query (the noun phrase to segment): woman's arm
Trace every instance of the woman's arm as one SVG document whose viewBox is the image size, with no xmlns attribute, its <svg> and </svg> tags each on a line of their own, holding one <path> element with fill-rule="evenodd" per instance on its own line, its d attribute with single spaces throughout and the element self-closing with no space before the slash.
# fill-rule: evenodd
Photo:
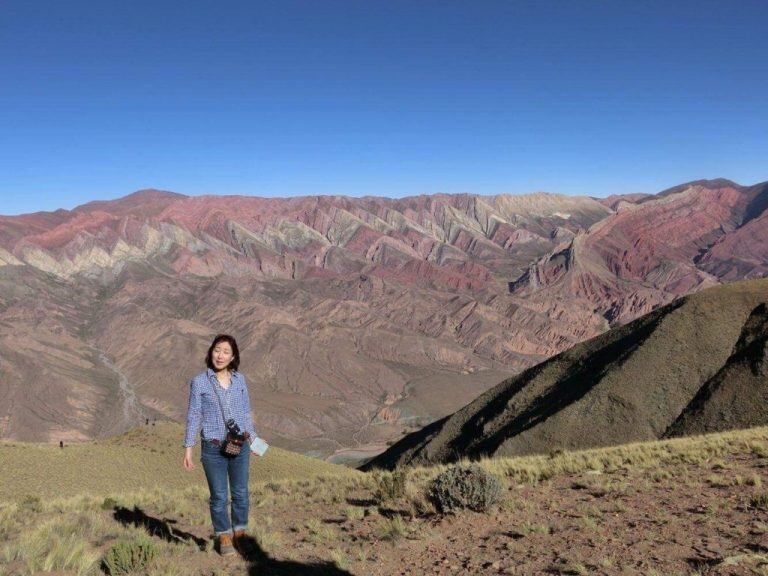
<svg viewBox="0 0 768 576">
<path fill-rule="evenodd" d="M 244 376 L 242 376 L 245 396 L 246 405 L 245 426 L 245 431 L 249 433 L 251 438 L 252 439 L 258 436 L 256 432 L 254 427 L 251 408 L 248 389 L 246 381 Z"/>
<path fill-rule="evenodd" d="M 184 445 L 186 448 L 190 448 L 196 444 L 196 440 L 201 428 L 202 420 L 200 386 L 195 377 L 190 382 L 190 389 Z"/>
<path fill-rule="evenodd" d="M 193 459 L 193 447 L 186 447 L 183 462 L 183 467 L 187 470 L 193 470 L 195 467 Z"/>
</svg>

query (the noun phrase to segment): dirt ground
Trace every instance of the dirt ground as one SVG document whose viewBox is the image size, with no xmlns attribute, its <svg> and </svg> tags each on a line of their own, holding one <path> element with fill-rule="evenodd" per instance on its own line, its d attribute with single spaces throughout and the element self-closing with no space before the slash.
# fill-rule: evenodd
<svg viewBox="0 0 768 576">
<path fill-rule="evenodd" d="M 466 512 L 445 516 L 434 514 L 417 516 L 396 502 L 376 506 L 371 493 L 361 488 L 344 494 L 343 498 L 308 495 L 304 500 L 281 492 L 253 498 L 252 523 L 256 537 L 242 543 L 239 556 L 221 558 L 210 550 L 184 555 L 185 572 L 204 574 L 414 575 L 429 574 L 618 574 L 671 575 L 677 574 L 768 575 L 768 503 L 764 502 L 768 483 L 768 457 L 749 453 L 693 464 L 677 463 L 664 469 L 621 469 L 611 473 L 586 472 L 574 475 L 562 475 L 533 486 L 507 486 L 505 500 L 488 513 Z M 208 539 L 207 527 L 175 523 L 173 528 Z"/>
</svg>

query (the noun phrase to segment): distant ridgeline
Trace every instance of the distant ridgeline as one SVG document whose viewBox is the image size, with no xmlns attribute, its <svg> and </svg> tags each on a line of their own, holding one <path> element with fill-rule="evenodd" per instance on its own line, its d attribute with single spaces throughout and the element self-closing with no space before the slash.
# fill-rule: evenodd
<svg viewBox="0 0 768 576">
<path fill-rule="evenodd" d="M 76 442 L 116 435 L 151 419 L 184 421 L 189 379 L 203 367 L 203 357 L 213 335 L 224 330 L 238 337 L 258 430 L 275 446 L 342 461 L 375 455 L 398 438 L 453 413 L 500 382 L 574 346 L 690 294 L 720 284 L 768 276 L 768 182 L 748 187 L 723 179 L 687 183 L 656 194 L 592 198 L 543 193 L 523 195 L 434 194 L 402 198 L 325 196 L 274 198 L 212 195 L 198 197 L 147 189 L 116 200 L 91 202 L 73 209 L 0 217 L 0 438 L 13 441 Z M 555 445 L 588 441 L 590 425 L 576 418 L 586 429 L 566 438 L 552 432 L 565 426 L 566 405 L 599 402 L 584 414 L 610 414 L 617 432 L 629 427 L 642 438 L 663 435 L 704 384 L 686 373 L 641 401 L 620 392 L 600 395 L 615 369 L 611 354 L 630 362 L 666 319 L 638 324 L 637 351 L 607 350 L 584 366 L 555 361 L 516 394 L 521 379 L 508 386 L 511 399 L 471 423 L 474 450 L 493 452 L 508 441 L 518 450 L 535 449 L 547 438 Z M 704 389 L 679 426 L 690 428 L 694 413 L 713 418 L 704 404 L 724 393 Z M 631 416 L 647 402 L 662 407 L 653 424 Z M 713 369 L 714 358 L 704 354 L 693 370 Z M 447 450 L 463 451 L 463 440 Z"/>
</svg>

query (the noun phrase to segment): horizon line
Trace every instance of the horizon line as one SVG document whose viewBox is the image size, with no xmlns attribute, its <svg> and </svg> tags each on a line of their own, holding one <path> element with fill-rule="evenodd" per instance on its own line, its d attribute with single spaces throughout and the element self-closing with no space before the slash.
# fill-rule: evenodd
<svg viewBox="0 0 768 576">
<path fill-rule="evenodd" d="M 655 192 L 630 192 L 614 193 L 605 195 L 575 194 L 542 190 L 536 190 L 528 192 L 502 192 L 491 194 L 471 192 L 437 192 L 414 194 L 403 196 L 390 196 L 370 194 L 359 195 L 343 194 L 301 194 L 278 196 L 272 196 L 243 193 L 229 193 L 223 194 L 211 193 L 191 194 L 153 187 L 140 188 L 126 194 L 112 198 L 104 199 L 95 199 L 78 204 L 71 208 L 60 207 L 52 210 L 40 210 L 7 214 L 0 212 L 0 217 L 13 217 L 40 214 L 51 214 L 62 211 L 71 212 L 94 203 L 104 203 L 117 202 L 131 196 L 145 192 L 157 192 L 169 194 L 175 194 L 185 198 L 226 197 L 257 198 L 268 200 L 282 200 L 302 198 L 354 198 L 358 199 L 373 198 L 378 198 L 390 200 L 403 200 L 428 196 L 467 196 L 486 197 L 509 196 L 531 196 L 539 194 L 558 196 L 603 199 L 615 196 L 644 195 L 653 196 L 678 187 L 703 183 L 725 182 L 743 188 L 748 188 L 766 183 L 767 181 L 760 181 L 753 184 L 743 185 L 731 179 L 722 177 L 691 180 L 662 189 Z"/>
</svg>

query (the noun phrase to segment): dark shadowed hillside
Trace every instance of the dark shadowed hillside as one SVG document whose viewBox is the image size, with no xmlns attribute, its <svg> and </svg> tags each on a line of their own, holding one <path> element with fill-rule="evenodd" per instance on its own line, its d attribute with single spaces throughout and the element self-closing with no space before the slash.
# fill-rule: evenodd
<svg viewBox="0 0 768 576">
<path fill-rule="evenodd" d="M 733 428 L 745 428 L 764 423 L 768 420 L 768 360 L 766 347 L 768 343 L 768 307 L 764 302 L 754 309 L 745 325 L 732 355 L 718 373 L 703 386 L 667 432 L 665 436 L 679 436 L 696 434 Z"/>
<path fill-rule="evenodd" d="M 714 288 L 675 301 L 628 324 L 576 346 L 497 385 L 458 412 L 408 436 L 365 466 L 369 468 L 442 462 L 485 456 L 508 456 L 615 444 L 692 433 L 768 423 L 768 383 L 764 375 L 768 292 L 768 280 L 755 280 Z"/>
</svg>

